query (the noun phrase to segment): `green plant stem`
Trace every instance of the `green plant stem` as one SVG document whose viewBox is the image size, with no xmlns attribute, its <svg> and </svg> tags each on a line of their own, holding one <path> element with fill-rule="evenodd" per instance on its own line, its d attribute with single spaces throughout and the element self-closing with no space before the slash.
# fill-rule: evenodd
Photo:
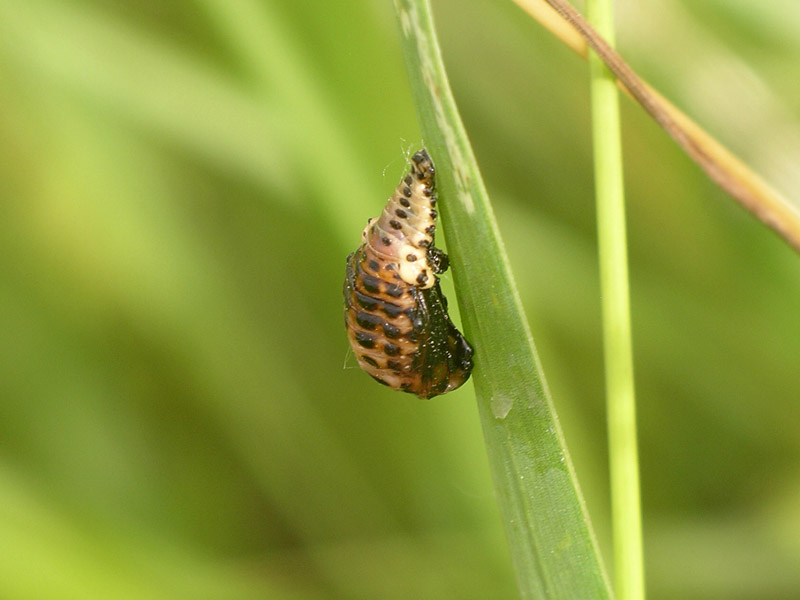
<svg viewBox="0 0 800 600">
<path fill-rule="evenodd" d="M 705 172 L 716 184 L 766 225 L 777 233 L 796 250 L 800 253 L 800 210 L 769 185 L 763 179 L 706 132 L 641 79 L 594 27 L 593 28 L 567 0 L 513 0 L 579 54 L 585 55 L 585 46 L 577 42 L 573 34 L 568 33 L 548 15 L 537 5 L 545 1 L 565 20 L 602 59 L 617 78 L 619 84 L 673 139 Z"/>
<path fill-rule="evenodd" d="M 640 600 L 644 598 L 644 582 L 634 390 L 623 178 L 618 95 L 615 78 L 595 53 L 590 56 L 592 118 L 602 305 L 611 484 L 615 587 L 619 600 Z M 590 21 L 605 38 L 613 44 L 613 22 L 611 0 L 587 0 L 587 13 Z"/>
<path fill-rule="evenodd" d="M 475 368 L 472 379 L 494 482 L 522 598 L 560 600 L 588 599 L 609 600 L 611 592 L 552 402 L 549 395 L 484 184 L 446 77 L 428 0 L 395 0 L 404 57 L 425 143 L 436 165 L 440 212 L 465 333 L 475 348 Z"/>
</svg>

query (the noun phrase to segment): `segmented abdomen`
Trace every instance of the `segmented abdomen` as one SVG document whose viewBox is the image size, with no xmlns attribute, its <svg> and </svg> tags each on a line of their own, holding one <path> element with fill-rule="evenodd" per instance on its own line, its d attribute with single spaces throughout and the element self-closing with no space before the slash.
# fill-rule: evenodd
<svg viewBox="0 0 800 600">
<path fill-rule="evenodd" d="M 345 319 L 350 343 L 362 368 L 382 384 L 427 398 L 455 389 L 468 380 L 472 367 L 472 348 L 453 324 L 447 313 L 446 300 L 440 290 L 437 274 L 446 269 L 447 257 L 434 246 L 435 220 L 434 167 L 425 149 L 413 154 L 410 172 L 399 184 L 379 217 L 370 219 L 362 234 L 362 245 L 348 257 L 345 285 Z"/>
</svg>

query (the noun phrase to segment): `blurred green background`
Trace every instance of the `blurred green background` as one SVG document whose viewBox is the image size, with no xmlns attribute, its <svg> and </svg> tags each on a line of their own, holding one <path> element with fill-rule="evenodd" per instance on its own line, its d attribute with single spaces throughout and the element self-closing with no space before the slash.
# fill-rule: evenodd
<svg viewBox="0 0 800 600">
<path fill-rule="evenodd" d="M 343 334 L 341 296 L 345 256 L 356 247 L 364 221 L 378 212 L 404 169 L 405 153 L 421 145 L 389 0 L 351 0 L 329 3 L 258 0 L 0 0 L 0 599 L 515 598 L 516 592 L 470 387 L 426 402 L 379 387 L 357 369 Z M 800 597 L 800 258 L 717 190 L 638 109 L 625 100 L 623 112 L 648 585 L 651 599 L 786 599 Z M 609 547 L 605 425 L 586 66 L 509 2 L 438 0 L 433 5 L 452 85 L 483 172 L 604 555 Z M 639 71 L 788 195 L 800 198 L 800 11 L 795 0 L 619 0 L 619 47 Z"/>
</svg>

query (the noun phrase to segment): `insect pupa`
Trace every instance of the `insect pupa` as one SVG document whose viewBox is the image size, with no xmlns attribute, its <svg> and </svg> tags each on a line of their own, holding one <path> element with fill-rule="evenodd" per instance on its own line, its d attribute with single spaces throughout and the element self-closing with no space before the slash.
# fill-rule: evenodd
<svg viewBox="0 0 800 600">
<path fill-rule="evenodd" d="M 379 216 L 369 220 L 361 236 L 361 246 L 347 258 L 344 292 L 344 314 L 348 338 L 361 368 L 379 382 L 392 388 L 415 394 L 421 398 L 430 398 L 458 388 L 469 378 L 473 365 L 473 349 L 451 320 L 447 311 L 447 301 L 440 288 L 438 275 L 448 268 L 448 256 L 434 245 L 437 215 L 434 165 L 426 150 L 422 149 L 413 155 L 409 172 L 400 182 Z"/>
</svg>

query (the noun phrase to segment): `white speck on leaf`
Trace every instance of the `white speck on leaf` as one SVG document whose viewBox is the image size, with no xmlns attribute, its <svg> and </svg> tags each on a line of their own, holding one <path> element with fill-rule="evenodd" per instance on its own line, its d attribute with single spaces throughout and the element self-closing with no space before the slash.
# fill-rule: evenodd
<svg viewBox="0 0 800 600">
<path fill-rule="evenodd" d="M 492 396 L 490 403 L 491 410 L 495 418 L 504 420 L 509 413 L 513 406 L 513 399 L 506 396 Z"/>
</svg>

